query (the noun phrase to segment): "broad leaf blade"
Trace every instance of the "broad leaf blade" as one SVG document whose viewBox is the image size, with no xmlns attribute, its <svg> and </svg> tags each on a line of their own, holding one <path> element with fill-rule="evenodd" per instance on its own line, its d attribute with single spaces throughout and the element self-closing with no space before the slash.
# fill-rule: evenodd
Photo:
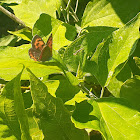
<svg viewBox="0 0 140 140">
<path fill-rule="evenodd" d="M 32 38 L 31 30 L 30 32 L 28 29 L 24 28 L 22 29 L 21 29 L 17 31 L 9 31 L 9 33 L 10 33 L 17 36 L 21 37 L 23 39 L 31 42 Z"/>
<path fill-rule="evenodd" d="M 0 2 L 5 3 L 21 3 L 23 1 L 21 0 L 0 0 Z"/>
<path fill-rule="evenodd" d="M 28 27 L 32 28 L 35 22 L 39 17 L 41 13 L 46 13 L 50 15 L 55 18 L 56 16 L 56 8 L 57 10 L 58 6 L 57 0 L 49 1 L 51 0 L 45 0 L 47 1 L 41 0 L 34 0 L 36 1 L 30 0 L 26 0 L 22 1 L 19 5 L 13 6 L 12 5 L 12 9 L 13 9 L 16 16 L 23 21 L 26 25 L 26 26 L 30 26 Z M 56 7 L 57 5 L 57 8 Z"/>
<path fill-rule="evenodd" d="M 135 62 L 139 69 L 140 69 L 140 58 L 136 57 L 134 57 Z"/>
<path fill-rule="evenodd" d="M 139 13 L 133 20 L 124 26 L 124 27 L 117 30 L 112 33 L 112 36 L 111 36 L 106 40 L 99 44 L 91 60 L 90 65 L 92 64 L 92 72 L 96 77 L 102 86 L 107 86 L 109 83 L 111 78 L 112 78 L 115 68 L 127 60 L 135 43 L 139 38 L 139 32 L 140 18 Z"/>
<path fill-rule="evenodd" d="M 98 44 L 105 38 L 109 35 L 115 30 L 114 28 L 100 27 L 98 27 L 93 28 L 85 28 L 87 29 L 89 33 L 87 33 L 78 38 L 73 41 L 73 43 L 68 46 L 64 54 L 64 61 L 69 69 L 70 70 L 76 72 L 77 72 L 78 67 L 79 65 L 83 68 L 85 64 L 85 60 L 86 61 L 88 56 L 90 56 L 95 49 Z"/>
<path fill-rule="evenodd" d="M 134 110 L 126 100 L 117 98 L 103 98 L 105 99 L 91 100 L 82 102 L 76 105 L 76 109 L 73 114 L 73 121 L 77 127 L 82 128 L 87 128 L 100 131 L 103 136 L 106 140 L 115 140 L 122 139 L 120 140 L 132 139 L 136 139 L 138 140 L 140 137 L 140 132 L 139 134 L 140 128 L 140 115 L 138 111 Z"/>
<path fill-rule="evenodd" d="M 9 46 L 14 45 L 15 45 L 16 42 L 18 38 L 16 36 L 12 35 L 9 35 L 5 36 L 1 38 L 0 39 L 0 46 L 4 46 L 11 45 Z"/>
<path fill-rule="evenodd" d="M 73 99 L 74 96 L 78 93 L 80 89 L 76 86 L 74 86 L 63 76 L 62 80 L 59 75 L 58 79 L 60 80 L 51 80 L 45 81 L 45 83 L 47 87 L 49 92 L 52 96 L 61 98 L 63 100 L 64 104 L 65 102 L 70 100 Z"/>
<path fill-rule="evenodd" d="M 16 73 L 19 73 L 22 67 L 22 63 L 23 64 L 27 67 L 31 68 L 32 71 L 39 77 L 40 77 L 44 76 L 48 74 L 57 73 L 61 72 L 61 70 L 56 66 L 57 64 L 53 62 L 47 62 L 43 63 L 34 61 L 34 60 L 29 58 L 28 51 L 30 47 L 31 49 L 31 44 L 26 44 L 28 45 L 24 45 L 17 47 L 0 47 L 0 77 L 6 80 L 10 80 L 16 76 Z M 22 79 L 29 79 L 29 77 L 27 71 L 24 70 L 23 74 L 22 75 Z"/>
<path fill-rule="evenodd" d="M 70 44 L 74 39 L 76 35 L 77 34 L 76 29 L 74 26 L 67 24 L 46 14 L 42 13 L 44 14 L 41 14 L 39 18 L 34 25 L 33 30 L 33 35 L 36 35 L 37 34 L 41 36 L 42 38 L 43 36 L 44 41 L 48 41 L 47 40 L 46 36 L 52 31 L 53 35 L 53 49 L 56 50 L 60 49 L 60 48 Z"/>
<path fill-rule="evenodd" d="M 8 83 L 7 82 L 6 86 L 5 86 L 0 98 L 1 102 L 0 103 L 1 118 L 6 126 L 8 126 L 7 131 L 7 137 L 10 136 L 15 136 L 18 139 L 32 140 L 29 132 L 29 127 L 27 115 L 24 108 L 24 105 L 21 92 L 20 83 L 21 72 L 22 73 L 21 71 L 15 78 Z M 4 135 L 5 131 L 3 131 L 3 133 Z M 1 135 L 1 139 L 3 136 L 3 135 Z M 2 121 L 1 124 L 2 126 Z M 14 137 L 12 138 L 15 139 Z"/>
<path fill-rule="evenodd" d="M 120 92 L 120 97 L 125 98 L 133 104 L 136 108 L 136 109 L 140 110 L 140 101 L 139 103 L 140 99 L 140 76 L 135 76 L 134 78 L 130 79 L 127 80 L 122 86 Z"/>
<path fill-rule="evenodd" d="M 47 88 L 38 78 L 33 75 L 29 69 L 28 69 L 30 77 L 31 83 L 31 89 L 34 105 L 34 112 L 35 116 L 40 128 L 43 132 L 44 136 L 44 139 L 52 140 L 63 140 L 61 139 L 70 140 L 68 139 L 73 140 L 78 139 L 87 140 L 88 138 L 84 131 L 75 128 L 70 119 L 70 115 L 68 112 L 68 110 L 64 107 L 62 102 L 59 98 L 55 98 L 49 94 Z M 54 134 L 55 132 L 55 136 Z"/>
<path fill-rule="evenodd" d="M 38 125 L 35 119 L 34 120 L 33 112 L 33 108 L 28 108 L 26 111 L 26 112 L 28 116 L 28 120 L 29 124 L 30 134 L 32 138 L 32 140 L 43 140 L 44 138 L 42 131 L 40 130 Z"/>
<path fill-rule="evenodd" d="M 128 64 L 128 62 L 124 67 L 124 63 L 123 65 L 122 63 L 123 68 L 121 70 L 117 75 L 118 76 L 114 76 L 115 74 L 113 76 L 110 82 L 107 87 L 107 88 L 114 97 L 120 97 L 120 91 L 123 84 L 127 79 L 131 78 L 132 73 L 130 68 Z M 115 68 L 117 69 L 119 67 Z M 116 72 L 117 70 L 114 71 Z"/>
<path fill-rule="evenodd" d="M 115 1 L 113 0 L 107 1 L 109 0 L 93 0 L 95 1 L 91 2 L 88 3 L 83 15 L 82 20 L 81 27 L 83 28 L 89 26 L 104 26 L 117 27 L 121 27 L 134 17 L 139 11 L 140 7 L 140 1 L 135 0 L 133 1 L 129 0 L 125 1 L 119 0 Z"/>
</svg>

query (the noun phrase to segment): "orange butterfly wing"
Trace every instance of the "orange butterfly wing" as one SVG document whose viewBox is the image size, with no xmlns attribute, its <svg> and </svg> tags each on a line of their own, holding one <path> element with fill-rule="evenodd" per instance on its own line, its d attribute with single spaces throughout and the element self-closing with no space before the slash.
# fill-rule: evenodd
<svg viewBox="0 0 140 140">
<path fill-rule="evenodd" d="M 37 35 L 34 36 L 32 40 L 32 48 L 29 49 L 29 54 L 30 58 L 34 59 L 36 61 L 45 61 L 49 60 L 52 56 L 52 34 L 51 34 L 46 44 L 45 46 L 45 44 L 41 37 Z"/>
<path fill-rule="evenodd" d="M 51 34 L 47 41 L 46 45 L 43 49 L 41 53 L 40 58 L 39 60 L 42 61 L 47 61 L 51 59 L 52 55 L 52 34 Z"/>
</svg>

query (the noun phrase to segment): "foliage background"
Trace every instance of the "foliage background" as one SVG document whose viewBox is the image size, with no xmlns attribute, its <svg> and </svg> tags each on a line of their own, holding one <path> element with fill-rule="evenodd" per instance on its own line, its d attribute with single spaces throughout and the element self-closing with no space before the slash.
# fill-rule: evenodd
<svg viewBox="0 0 140 140">
<path fill-rule="evenodd" d="M 140 41 L 139 39 L 140 35 L 139 31 L 140 25 L 140 2 L 136 0 L 115 0 L 117 1 L 109 0 L 56 0 L 52 1 L 46 0 L 0 0 L 1 6 L 8 10 L 25 23 L 26 27 L 13 21 L 0 11 L 0 87 L 1 91 L 0 98 L 0 139 L 29 139 L 66 140 L 75 140 L 79 139 L 86 140 L 90 139 L 123 140 L 131 139 L 140 140 L 140 102 Z M 31 46 L 31 41 L 34 35 L 38 34 L 46 42 L 51 32 L 53 35 L 53 57 L 50 61 L 42 62 L 37 62 L 29 58 L 28 51 Z"/>
</svg>

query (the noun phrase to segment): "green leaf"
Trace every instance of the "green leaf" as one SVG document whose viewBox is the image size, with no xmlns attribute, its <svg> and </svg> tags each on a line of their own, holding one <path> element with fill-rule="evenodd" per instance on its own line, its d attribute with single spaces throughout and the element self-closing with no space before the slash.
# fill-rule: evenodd
<svg viewBox="0 0 140 140">
<path fill-rule="evenodd" d="M 31 92 L 27 90 L 23 93 L 22 94 L 24 102 L 25 109 L 30 108 L 32 106 L 33 100 L 32 102 Z"/>
<path fill-rule="evenodd" d="M 140 53 L 139 54 L 140 50 L 140 39 L 137 44 L 137 46 L 135 50 L 134 49 L 134 53 L 130 56 L 128 63 L 129 61 L 129 65 L 133 73 L 133 75 L 140 75 L 140 64 L 137 63 L 139 63 Z"/>
<path fill-rule="evenodd" d="M 7 35 L 7 36 L 0 38 L 0 46 L 4 46 L 11 45 L 9 46 L 15 45 L 16 42 L 18 38 L 16 36 L 12 35 Z"/>
<path fill-rule="evenodd" d="M 47 39 L 46 37 L 52 30 L 53 34 L 53 49 L 56 50 L 60 49 L 62 47 L 70 44 L 74 39 L 76 35 L 77 34 L 76 29 L 75 27 L 65 23 L 52 17 L 48 15 L 43 13 L 44 14 L 41 14 L 39 18 L 34 25 L 33 30 L 33 35 L 36 35 L 37 34 L 41 36 L 41 38 L 42 36 L 44 40 L 46 43 Z"/>
<path fill-rule="evenodd" d="M 65 70 L 68 71 L 68 67 L 67 69 L 66 65 L 61 57 L 57 51 L 53 50 L 52 51 L 53 56 L 52 57 L 59 67 L 59 69 L 60 67 L 63 72 Z"/>
<path fill-rule="evenodd" d="M 32 38 L 31 30 L 30 32 L 27 28 L 23 28 L 23 29 L 16 31 L 7 31 L 10 33 L 17 36 L 21 37 L 23 39 L 31 42 Z"/>
<path fill-rule="evenodd" d="M 72 140 L 79 139 L 84 140 L 88 140 L 88 137 L 85 131 L 75 128 L 73 123 L 71 122 L 70 118 L 70 114 L 69 114 L 67 109 L 64 106 L 60 98 L 56 98 L 50 95 L 48 92 L 46 85 L 41 82 L 29 69 L 27 69 L 29 73 L 30 77 L 31 85 L 31 92 L 33 100 L 34 106 L 33 104 L 34 110 L 34 114 L 38 123 L 38 124 L 44 135 L 44 139 L 52 140 L 61 140 L 63 139 L 68 140 L 68 139 Z"/>
<path fill-rule="evenodd" d="M 106 140 L 120 140 L 118 139 L 125 140 L 136 139 L 136 140 L 140 139 L 140 116 L 139 112 L 132 108 L 131 107 L 129 103 L 125 100 L 120 98 L 101 98 L 103 99 L 84 101 L 82 102 L 77 104 L 76 107 L 75 111 L 73 112 L 72 119 L 76 126 L 76 127 L 81 128 L 87 128 L 100 131 L 100 132 Z"/>
<path fill-rule="evenodd" d="M 26 44 L 28 45 L 24 45 L 17 47 L 1 47 L 0 50 L 0 77 L 6 80 L 10 80 L 15 77 L 17 73 L 19 73 L 22 67 L 22 63 L 23 64 L 27 67 L 28 67 L 39 77 L 40 77 L 44 76 L 48 74 L 57 73 L 61 72 L 61 70 L 57 67 L 57 63 L 53 62 L 45 62 L 43 63 L 34 61 L 34 60 L 29 58 L 28 51 L 30 47 L 31 49 L 31 44 Z M 21 79 L 29 79 L 28 73 L 25 69 L 22 75 Z"/>
<path fill-rule="evenodd" d="M 89 62 L 88 69 L 92 69 L 90 70 L 93 75 L 95 75 L 99 82 L 102 86 L 107 86 L 109 83 L 111 78 L 112 78 L 115 68 L 126 61 L 127 60 L 135 43 L 139 38 L 139 32 L 140 18 L 139 13 L 133 20 L 124 26 L 124 27 L 117 30 L 112 33 L 112 36 L 109 37 L 101 43 L 98 46 L 94 54 L 91 59 L 92 61 Z"/>
<path fill-rule="evenodd" d="M 61 92 L 59 93 L 60 92 L 56 93 L 57 92 L 60 85 L 60 81 L 58 80 L 46 80 L 48 81 L 43 81 L 44 84 L 45 82 L 46 87 L 47 85 L 48 91 L 53 97 L 58 97 L 61 96 Z M 64 90 L 62 89 L 64 88 L 60 88 L 60 91 Z M 63 84 L 62 83 L 62 85 L 63 85 Z M 62 98 L 63 98 L 64 97 L 62 97 Z M 60 98 L 61 98 L 61 97 L 60 97 Z"/>
<path fill-rule="evenodd" d="M 78 72 L 77 71 L 79 64 L 83 68 L 85 64 L 85 62 L 87 58 L 101 41 L 109 35 L 115 30 L 114 28 L 100 27 L 96 28 L 97 27 L 93 28 L 86 28 L 89 32 L 76 39 L 73 43 L 68 46 L 64 54 L 64 61 L 67 66 L 69 70 L 76 72 Z"/>
<path fill-rule="evenodd" d="M 128 64 L 128 62 L 125 66 L 123 65 L 125 64 L 120 64 L 125 67 L 122 68 L 121 70 L 117 76 L 114 76 L 112 78 L 110 82 L 107 87 L 107 88 L 113 96 L 118 97 L 120 97 L 120 90 L 123 84 L 127 79 L 131 78 L 131 70 Z M 117 69 L 119 67 L 115 68 Z M 116 72 L 117 70 L 114 71 Z M 115 73 L 113 74 L 115 75 Z"/>
<path fill-rule="evenodd" d="M 29 127 L 30 131 L 30 135 L 32 136 L 32 140 L 43 140 L 44 136 L 43 138 L 43 134 L 41 130 L 40 130 L 38 125 L 35 119 L 34 118 L 33 112 L 33 108 L 28 108 L 26 111 L 26 112 L 28 116 Z"/>
<path fill-rule="evenodd" d="M 65 71 L 65 74 L 69 81 L 73 86 L 75 86 L 79 85 L 80 81 L 78 81 L 77 77 L 76 77 L 70 72 Z"/>
<path fill-rule="evenodd" d="M 52 96 L 61 98 L 62 99 L 64 103 L 69 100 L 70 100 L 79 92 L 79 88 L 77 86 L 73 86 L 67 79 L 63 77 L 63 79 L 60 79 L 58 76 L 59 80 L 49 80 L 45 82 L 46 87 L 47 85 L 48 91 Z"/>
<path fill-rule="evenodd" d="M 5 3 L 21 3 L 23 1 L 21 0 L 0 0 L 0 2 Z"/>
<path fill-rule="evenodd" d="M 57 11 L 58 5 L 58 0 L 52 0 L 54 1 L 47 0 L 43 1 L 45 0 L 34 0 L 36 1 L 30 0 L 24 0 L 18 5 L 12 6 L 11 8 L 13 9 L 16 16 L 17 17 L 22 20 L 25 24 L 31 28 L 32 28 L 35 22 L 39 17 L 41 13 L 46 13 L 50 15 L 55 18 L 56 16 L 56 9 Z M 57 5 L 57 8 L 56 7 Z"/>
<path fill-rule="evenodd" d="M 86 96 L 87 94 L 82 92 L 81 89 L 72 99 L 66 102 L 65 101 L 65 105 L 76 105 L 74 104 L 79 103 L 85 100 L 88 100 L 88 97 Z"/>
<path fill-rule="evenodd" d="M 140 58 L 136 57 L 134 57 L 135 62 L 136 64 L 139 68 L 140 70 Z"/>
<path fill-rule="evenodd" d="M 120 97 L 121 97 L 125 98 L 133 104 L 136 108 L 136 109 L 140 110 L 140 101 L 139 103 L 140 99 L 140 76 L 134 76 L 136 77 L 127 80 L 122 86 L 120 92 Z"/>
<path fill-rule="evenodd" d="M 119 0 L 115 1 L 113 0 L 107 1 L 109 0 L 94 0 L 93 2 L 89 2 L 87 5 L 83 15 L 82 20 L 81 27 L 84 28 L 88 26 L 104 26 L 117 27 L 121 27 L 134 17 L 139 11 L 140 7 L 140 1 L 135 0 L 133 1 L 129 0 L 125 1 Z"/>
<path fill-rule="evenodd" d="M 29 127 L 27 115 L 24 108 L 23 98 L 22 97 L 20 85 L 20 79 L 22 72 L 22 70 L 16 77 L 6 84 L 0 97 L 0 116 L 1 120 L 0 124 L 2 129 L 1 132 L 0 137 L 2 138 L 6 137 L 4 135 L 7 137 L 11 137 L 11 139 L 18 139 L 31 140 L 31 137 L 29 131 Z"/>
</svg>

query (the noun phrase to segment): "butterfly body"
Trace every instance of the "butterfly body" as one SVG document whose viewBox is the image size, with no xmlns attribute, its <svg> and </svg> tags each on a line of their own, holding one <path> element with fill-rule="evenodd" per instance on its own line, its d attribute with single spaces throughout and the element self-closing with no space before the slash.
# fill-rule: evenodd
<svg viewBox="0 0 140 140">
<path fill-rule="evenodd" d="M 52 34 L 51 34 L 46 44 L 44 42 L 40 36 L 39 35 L 35 35 L 32 40 L 32 48 L 29 49 L 29 54 L 30 58 L 34 59 L 36 61 L 42 61 L 42 62 L 50 60 L 52 56 Z"/>
</svg>

